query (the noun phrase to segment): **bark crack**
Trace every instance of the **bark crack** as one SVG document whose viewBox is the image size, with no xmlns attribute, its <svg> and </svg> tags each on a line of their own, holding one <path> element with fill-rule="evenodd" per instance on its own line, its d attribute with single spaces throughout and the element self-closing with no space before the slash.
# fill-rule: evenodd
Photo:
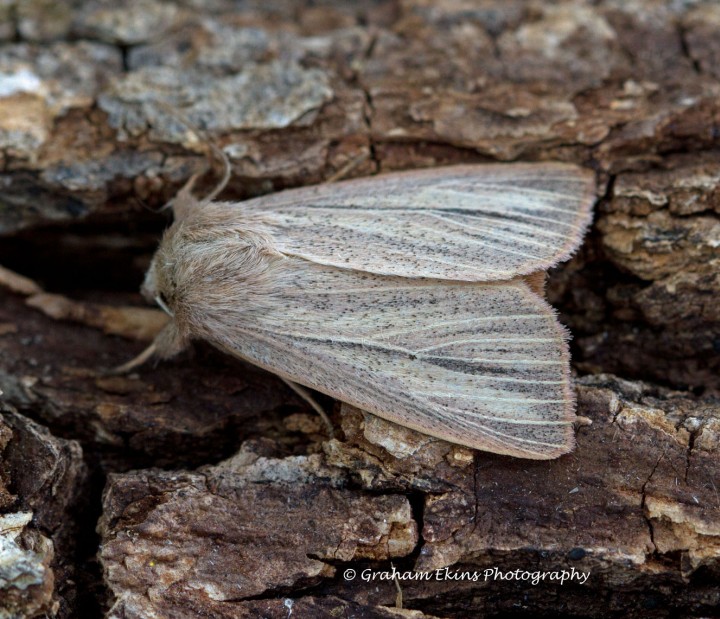
<svg viewBox="0 0 720 619">
<path fill-rule="evenodd" d="M 357 85 L 363 94 L 365 101 L 363 108 L 363 117 L 366 127 L 368 141 L 369 155 L 376 171 L 379 170 L 380 164 L 373 135 L 373 126 L 374 106 L 372 96 L 370 90 L 363 82 L 361 75 L 356 74 L 355 79 Z M 363 57 L 363 63 L 371 59 L 374 52 L 378 39 L 378 35 L 374 33 L 371 38 Z"/>
<path fill-rule="evenodd" d="M 687 39 L 687 30 L 685 26 L 679 23 L 678 28 L 678 34 L 682 55 L 687 58 L 693 68 L 694 72 L 699 75 L 703 75 L 703 72 L 699 62 L 693 56 L 690 49 L 690 46 Z"/>
<path fill-rule="evenodd" d="M 688 478 L 691 462 L 692 454 L 697 436 L 699 432 L 699 429 L 691 431 L 688 442 L 688 446 L 685 453 L 685 468 L 683 481 L 687 484 L 688 482 Z"/>
<path fill-rule="evenodd" d="M 478 491 L 478 468 L 477 459 L 474 459 L 473 466 L 473 487 L 474 501 L 473 524 L 472 530 L 471 530 L 469 535 L 472 536 L 474 535 L 478 525 L 479 504 Z"/>
<path fill-rule="evenodd" d="M 646 492 L 646 487 L 651 480 L 664 456 L 665 456 L 664 450 L 659 457 L 641 488 L 641 506 L 642 514 L 647 526 L 650 540 L 653 547 L 653 554 L 657 553 L 657 546 L 654 539 L 654 529 L 651 520 L 647 514 L 646 505 L 646 501 L 647 497 Z"/>
</svg>

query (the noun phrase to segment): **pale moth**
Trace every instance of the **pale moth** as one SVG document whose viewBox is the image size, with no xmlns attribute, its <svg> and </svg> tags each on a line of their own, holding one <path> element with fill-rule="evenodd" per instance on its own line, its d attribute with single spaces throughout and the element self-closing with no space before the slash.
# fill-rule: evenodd
<svg viewBox="0 0 720 619">
<path fill-rule="evenodd" d="M 192 197 L 190 184 L 172 201 L 175 221 L 165 233 L 143 283 L 143 295 L 161 305 L 173 317 L 139 361 L 153 354 L 167 359 L 183 349 L 191 339 L 203 339 L 234 356 L 401 425 L 471 448 L 524 458 L 552 459 L 574 448 L 575 400 L 571 382 L 567 333 L 542 295 L 543 271 L 572 255 L 590 222 L 594 188 L 594 174 L 573 165 L 556 163 L 524 164 L 464 165 L 398 173 L 290 190 L 238 203 L 212 201 L 219 191 L 202 201 Z"/>
</svg>

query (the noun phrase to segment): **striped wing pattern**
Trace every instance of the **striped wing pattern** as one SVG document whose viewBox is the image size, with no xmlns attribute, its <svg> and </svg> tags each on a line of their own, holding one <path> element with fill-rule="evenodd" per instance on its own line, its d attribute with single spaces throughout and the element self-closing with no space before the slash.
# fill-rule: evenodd
<svg viewBox="0 0 720 619">
<path fill-rule="evenodd" d="M 245 211 L 262 217 L 281 252 L 323 264 L 406 277 L 427 277 L 465 281 L 498 281 L 547 268 L 568 257 L 577 246 L 589 222 L 594 182 L 591 174 L 574 166 L 562 164 L 457 166 L 350 181 L 329 185 L 292 190 L 244 203 Z"/>
<path fill-rule="evenodd" d="M 578 246 L 591 217 L 592 174 L 566 164 L 517 164 L 450 167 L 396 174 L 287 191 L 237 204 L 195 203 L 166 234 L 146 280 L 150 296 L 161 295 L 173 306 L 176 332 L 209 340 L 220 348 L 275 373 L 403 425 L 468 447 L 536 460 L 553 458 L 572 450 L 575 402 L 571 387 L 567 335 L 551 307 L 530 288 L 522 277 L 549 267 L 568 257 Z"/>
<path fill-rule="evenodd" d="M 216 345 L 282 376 L 419 431 L 474 448 L 522 457 L 543 459 L 554 457 L 571 449 L 574 402 L 570 393 L 567 339 L 551 308 L 521 281 L 481 284 L 419 280 L 375 275 L 323 266 L 292 258 L 285 263 L 292 283 L 284 290 L 275 307 L 248 316 L 234 337 Z"/>
</svg>

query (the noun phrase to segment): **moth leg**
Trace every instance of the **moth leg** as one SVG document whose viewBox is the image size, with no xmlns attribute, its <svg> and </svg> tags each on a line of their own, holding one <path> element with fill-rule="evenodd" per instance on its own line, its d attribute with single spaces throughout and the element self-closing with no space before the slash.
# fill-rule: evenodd
<svg viewBox="0 0 720 619">
<path fill-rule="evenodd" d="M 159 332 L 151 344 L 138 355 L 129 361 L 108 371 L 109 375 L 125 374 L 142 365 L 150 359 L 154 357 L 161 359 L 168 359 L 176 355 L 186 347 L 187 340 L 181 336 L 174 322 L 171 321 Z"/>
<path fill-rule="evenodd" d="M 306 388 L 290 380 L 280 377 L 283 381 L 289 387 L 312 407 L 319 415 L 326 426 L 330 438 L 335 438 L 334 429 L 332 423 L 324 410 L 317 402 Z"/>
<path fill-rule="evenodd" d="M 110 375 L 118 375 L 125 374 L 142 365 L 155 355 L 157 347 L 154 341 L 148 346 L 141 353 L 129 361 L 114 368 L 110 369 L 107 373 Z"/>
</svg>

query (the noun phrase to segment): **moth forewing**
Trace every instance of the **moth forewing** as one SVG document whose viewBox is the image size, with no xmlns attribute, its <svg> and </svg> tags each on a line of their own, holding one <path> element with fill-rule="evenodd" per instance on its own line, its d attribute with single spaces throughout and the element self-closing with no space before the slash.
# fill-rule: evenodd
<svg viewBox="0 0 720 619">
<path fill-rule="evenodd" d="M 484 165 L 467 165 L 391 174 L 321 186 L 291 190 L 244 202 L 246 216 L 258 216 L 275 240 L 279 251 L 323 264 L 403 277 L 429 277 L 462 281 L 487 281 L 504 280 L 546 269 L 569 257 L 579 244 L 590 220 L 595 184 L 592 172 L 567 164 L 544 164 Z"/>
<path fill-rule="evenodd" d="M 287 288 L 277 309 L 255 314 L 239 330 L 216 344 L 236 355 L 300 383 L 421 432 L 473 448 L 522 457 L 544 459 L 564 454 L 573 447 L 574 403 L 570 383 L 566 336 L 551 308 L 520 280 L 490 284 L 477 284 L 405 279 L 323 267 L 291 258 L 284 263 L 292 271 L 295 284 Z"/>
<path fill-rule="evenodd" d="M 181 299 L 175 298 L 177 313 L 191 336 L 205 338 L 223 350 L 292 380 L 414 429 L 470 447 L 519 456 L 537 458 L 554 457 L 571 449 L 573 404 L 570 390 L 566 338 L 550 307 L 521 280 L 492 283 L 474 283 L 402 278 L 318 265 L 306 260 L 269 253 L 249 261 L 241 244 L 228 239 L 218 243 L 202 242 L 203 266 L 194 267 L 195 277 L 203 280 Z M 238 269 L 244 269 L 245 302 L 227 303 L 228 287 Z M 176 256 L 176 268 L 186 270 L 182 262 L 197 262 L 191 231 Z M 215 260 L 207 252 L 221 251 Z M 248 267 L 261 262 L 263 269 Z"/>
<path fill-rule="evenodd" d="M 551 308 L 539 295 L 542 285 L 537 272 L 568 256 L 578 244 L 590 219 L 592 188 L 589 174 L 576 167 L 558 163 L 496 166 L 461 166 L 414 173 L 405 173 L 289 191 L 240 203 L 198 203 L 183 197 L 182 217 L 166 233 L 146 279 L 146 296 L 161 295 L 174 316 L 166 334 L 157 341 L 158 354 L 167 356 L 190 338 L 202 338 L 235 355 L 289 379 L 416 430 L 477 449 L 535 459 L 555 458 L 573 448 L 574 399 L 570 381 L 567 336 Z"/>
</svg>

